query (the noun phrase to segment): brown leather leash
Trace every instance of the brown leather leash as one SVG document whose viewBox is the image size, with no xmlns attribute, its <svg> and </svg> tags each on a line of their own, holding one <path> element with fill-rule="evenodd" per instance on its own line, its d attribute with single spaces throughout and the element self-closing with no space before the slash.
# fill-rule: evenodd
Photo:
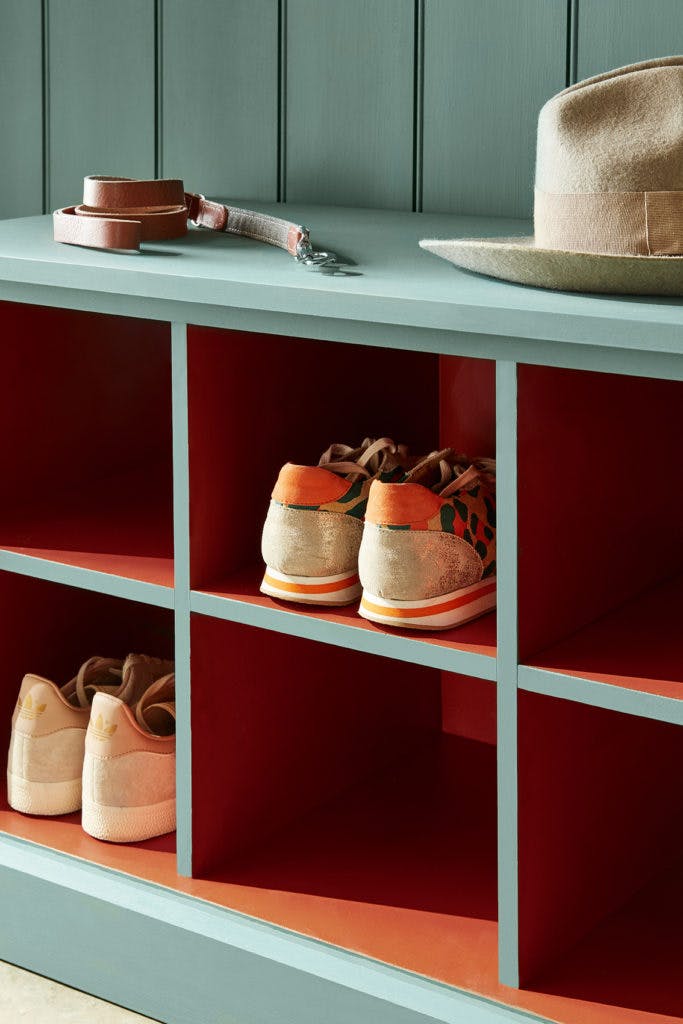
<svg viewBox="0 0 683 1024">
<path fill-rule="evenodd" d="M 304 265 L 327 266 L 337 263 L 335 254 L 314 250 L 308 229 L 284 219 L 248 210 L 230 207 L 208 200 L 202 194 L 185 192 L 183 181 L 179 179 L 143 180 L 89 175 L 84 180 L 83 204 L 58 209 L 53 215 L 55 242 L 111 250 L 139 250 L 141 242 L 164 240 L 182 237 L 187 233 L 189 220 L 198 226 L 252 238 L 284 249 Z"/>
</svg>

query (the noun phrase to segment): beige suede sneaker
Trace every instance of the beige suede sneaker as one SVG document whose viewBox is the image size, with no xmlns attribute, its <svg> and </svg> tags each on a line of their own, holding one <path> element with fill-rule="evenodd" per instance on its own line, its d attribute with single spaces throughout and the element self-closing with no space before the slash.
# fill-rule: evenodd
<svg viewBox="0 0 683 1024">
<path fill-rule="evenodd" d="M 26 814 L 52 816 L 75 812 L 81 808 L 82 774 L 85 739 L 93 697 L 98 693 L 115 695 L 126 703 L 136 703 L 153 681 L 171 670 L 174 663 L 141 655 L 131 655 L 124 661 L 93 656 L 82 665 L 77 675 L 62 687 L 47 679 L 33 674 L 24 676 L 13 717 L 7 769 L 8 802 L 12 808 Z"/>
<path fill-rule="evenodd" d="M 492 610 L 496 604 L 495 460 L 470 458 L 449 448 L 429 454 L 407 474 L 403 483 L 371 482 L 359 558 L 359 574 L 363 589 L 359 614 L 368 620 L 395 627 L 429 630 L 453 629 Z"/>
<path fill-rule="evenodd" d="M 82 829 L 95 838 L 112 842 L 136 842 L 174 831 L 176 826 L 175 771 L 175 714 L 174 673 L 155 680 L 132 710 L 121 698 L 101 691 L 94 696 L 86 737 L 83 767 L 83 798 Z"/>
<path fill-rule="evenodd" d="M 348 605 L 360 597 L 361 587 L 358 576 L 358 555 L 369 491 L 373 480 L 398 481 L 404 478 L 409 465 L 418 460 L 410 460 L 407 449 L 385 437 L 377 440 L 367 438 L 355 449 L 343 444 L 334 444 L 323 453 L 316 467 L 288 463 L 281 469 L 272 495 L 262 534 L 262 554 L 266 569 L 260 589 L 268 596 L 295 603 L 330 606 Z"/>
</svg>

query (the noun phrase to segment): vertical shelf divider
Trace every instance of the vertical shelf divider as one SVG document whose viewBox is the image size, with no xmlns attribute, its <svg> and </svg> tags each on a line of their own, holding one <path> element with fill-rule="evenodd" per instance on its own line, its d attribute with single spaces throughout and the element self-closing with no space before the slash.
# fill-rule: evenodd
<svg viewBox="0 0 683 1024">
<path fill-rule="evenodd" d="M 517 582 L 517 363 L 510 361 L 497 361 L 496 366 L 496 410 L 497 508 L 504 511 L 497 524 L 497 565 L 498 587 L 497 629 L 497 725 L 498 779 L 498 894 L 499 916 L 499 978 L 501 983 L 513 987 L 519 987 L 518 902 L 517 733 L 517 675 L 518 653 Z"/>
<path fill-rule="evenodd" d="M 190 877 L 192 873 L 192 768 L 190 680 L 190 543 L 189 520 L 189 451 L 187 361 L 187 324 L 174 322 L 171 327 L 172 368 L 173 461 L 174 561 L 176 707 L 177 711 L 176 756 L 177 842 L 177 870 L 180 875 Z"/>
</svg>

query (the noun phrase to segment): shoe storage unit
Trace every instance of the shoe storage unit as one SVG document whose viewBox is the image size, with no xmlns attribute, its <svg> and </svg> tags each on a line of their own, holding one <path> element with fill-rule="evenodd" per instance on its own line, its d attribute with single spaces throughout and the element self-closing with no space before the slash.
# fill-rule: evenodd
<svg viewBox="0 0 683 1024">
<path fill-rule="evenodd" d="M 490 1024 L 535 1018 L 577 1024 L 651 1024 L 683 1020 L 683 482 L 680 455 L 683 396 L 683 313 L 677 301 L 549 293 L 468 275 L 418 249 L 419 237 L 523 232 L 521 223 L 396 213 L 362 211 L 296 207 L 290 212 L 347 261 L 343 273 L 308 272 L 278 250 L 200 231 L 133 256 L 59 246 L 51 241 L 51 220 L 41 217 L 0 223 L 0 471 L 0 703 L 5 744 L 20 678 L 26 670 L 66 679 L 89 654 L 142 650 L 176 658 L 178 834 L 131 846 L 101 843 L 82 833 L 78 817 L 31 818 L 0 808 L 0 957 L 173 1024 Z M 365 436 L 391 436 L 421 454 L 444 444 L 497 460 L 498 612 L 444 633 L 405 632 L 370 625 L 351 608 L 287 607 L 260 594 L 260 533 L 272 485 L 283 461 L 310 463 L 332 442 L 355 444 Z"/>
</svg>

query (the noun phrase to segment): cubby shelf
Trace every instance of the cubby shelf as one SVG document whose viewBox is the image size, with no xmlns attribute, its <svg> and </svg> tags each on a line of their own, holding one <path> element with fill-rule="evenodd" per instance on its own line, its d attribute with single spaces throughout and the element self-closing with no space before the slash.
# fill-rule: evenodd
<svg viewBox="0 0 683 1024">
<path fill-rule="evenodd" d="M 336 645 L 487 679 L 494 679 L 496 672 L 496 617 L 493 613 L 458 629 L 435 633 L 388 630 L 370 623 L 359 616 L 355 607 L 327 610 L 290 605 L 272 600 L 258 591 L 263 569 L 258 566 L 232 574 L 225 582 L 214 584 L 206 591 L 192 591 L 190 608 L 195 612 L 317 640 Z"/>
<path fill-rule="evenodd" d="M 161 473 L 120 474 L 99 480 L 88 490 L 51 497 L 48 502 L 43 501 L 36 507 L 19 507 L 0 522 L 0 551 L 79 568 L 100 574 L 110 574 L 158 588 L 172 589 L 174 581 L 172 525 L 170 495 L 166 481 L 160 480 L 156 486 L 167 490 L 156 495 L 154 477 L 162 477 Z"/>
<path fill-rule="evenodd" d="M 122 556 L 120 561 L 104 555 L 91 556 L 87 553 L 73 553 L 78 562 L 65 561 L 63 551 L 31 551 L 0 548 L 0 570 L 36 578 L 167 608 L 172 608 L 174 603 L 174 591 L 171 585 L 152 582 L 147 578 L 139 579 L 145 569 L 149 575 L 167 578 L 173 567 L 166 565 L 160 573 L 158 560 L 132 559 L 128 556 Z"/>
<path fill-rule="evenodd" d="M 482 219 L 292 207 L 290 215 L 312 225 L 316 241 L 348 258 L 346 274 L 309 273 L 281 252 L 240 239 L 192 230 L 184 240 L 147 245 L 140 259 L 52 244 L 48 217 L 0 223 L 0 435 L 0 468 L 7 492 L 0 511 L 0 731 L 6 741 L 19 678 L 27 670 L 66 680 L 85 655 L 143 650 L 177 657 L 178 835 L 124 847 L 99 843 L 82 833 L 76 816 L 47 820 L 21 817 L 0 801 L 0 955 L 175 1024 L 217 1024 L 227 1016 L 261 1021 L 484 1024 L 540 1018 L 567 1024 L 681 1023 L 680 861 L 683 856 L 683 675 L 678 621 L 683 603 L 683 526 L 674 511 L 683 499 L 683 477 L 676 473 L 683 388 L 682 308 L 676 301 L 556 294 L 468 275 L 418 249 L 425 235 L 509 234 L 525 226 Z M 277 472 L 285 460 L 313 464 L 329 444 L 388 434 L 420 454 L 445 444 L 498 461 L 498 610 L 442 635 L 390 630 L 363 621 L 354 607 L 330 610 L 285 605 L 260 594 L 260 532 Z M 122 953 L 149 968 L 133 982 Z M 64 927 L 76 936 L 66 955 L 61 948 Z"/>
<path fill-rule="evenodd" d="M 578 701 L 606 708 L 683 725 L 683 662 L 681 658 L 680 618 L 683 607 L 683 577 L 676 577 L 648 591 L 536 655 L 529 664 L 519 667 L 519 685 L 523 689 Z"/>
</svg>

